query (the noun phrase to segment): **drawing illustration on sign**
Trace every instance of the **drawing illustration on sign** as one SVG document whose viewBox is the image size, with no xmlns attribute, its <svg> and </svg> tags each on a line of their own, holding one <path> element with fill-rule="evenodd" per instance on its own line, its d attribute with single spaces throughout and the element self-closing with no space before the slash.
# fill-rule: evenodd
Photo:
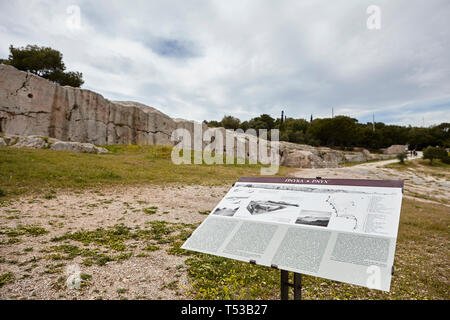
<svg viewBox="0 0 450 320">
<path fill-rule="evenodd" d="M 284 209 L 290 206 L 298 207 L 299 205 L 298 204 L 283 202 L 285 201 L 259 200 L 253 200 L 248 204 L 247 209 L 252 215 L 261 214 L 267 213 Z"/>
</svg>

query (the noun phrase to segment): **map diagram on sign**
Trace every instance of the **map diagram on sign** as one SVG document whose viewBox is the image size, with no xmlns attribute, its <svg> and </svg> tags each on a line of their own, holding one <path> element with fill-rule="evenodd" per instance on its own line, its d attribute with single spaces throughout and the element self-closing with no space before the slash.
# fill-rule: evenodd
<svg viewBox="0 0 450 320">
<path fill-rule="evenodd" d="M 332 211 L 332 215 L 338 224 L 349 231 L 361 231 L 361 230 L 365 216 L 365 210 L 361 207 L 365 200 L 364 196 L 357 197 L 357 199 L 348 194 L 334 194 L 327 197 L 326 201 L 330 206 Z"/>
</svg>

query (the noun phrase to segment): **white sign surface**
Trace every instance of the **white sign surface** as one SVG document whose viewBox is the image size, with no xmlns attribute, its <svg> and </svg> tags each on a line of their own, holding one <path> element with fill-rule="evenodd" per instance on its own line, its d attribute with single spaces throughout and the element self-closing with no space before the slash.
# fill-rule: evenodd
<svg viewBox="0 0 450 320">
<path fill-rule="evenodd" d="M 185 243 L 181 248 L 253 263 L 373 288 L 388 291 L 390 286 L 402 197 L 403 181 L 390 181 L 343 179 L 271 178 L 241 178 L 231 189 Z"/>
</svg>

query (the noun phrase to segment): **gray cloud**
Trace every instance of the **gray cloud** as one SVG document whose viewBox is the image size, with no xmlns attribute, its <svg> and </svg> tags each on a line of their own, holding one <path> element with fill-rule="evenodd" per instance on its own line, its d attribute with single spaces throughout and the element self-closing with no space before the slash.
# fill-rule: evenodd
<svg viewBox="0 0 450 320">
<path fill-rule="evenodd" d="M 450 109 L 450 20 L 450 2 L 443 0 L 417 1 L 376 1 L 381 10 L 381 30 L 368 30 L 366 26 L 367 15 L 366 10 L 372 1 L 351 0 L 327 1 L 119 1 L 21 1 L 0 1 L 0 55 L 7 56 L 9 45 L 39 44 L 51 46 L 63 52 L 68 69 L 83 71 L 86 87 L 99 92 L 111 99 L 133 99 L 153 106 L 172 116 L 196 119 L 219 119 L 225 114 L 232 114 L 245 120 L 265 112 L 277 117 L 282 109 L 290 116 L 308 118 L 312 114 L 316 117 L 330 116 L 332 106 L 337 114 L 345 114 L 363 121 L 370 121 L 374 112 L 378 120 L 398 124 L 429 125 L 449 120 L 447 114 Z M 76 4 L 81 9 L 81 29 L 68 30 L 66 7 Z"/>
</svg>

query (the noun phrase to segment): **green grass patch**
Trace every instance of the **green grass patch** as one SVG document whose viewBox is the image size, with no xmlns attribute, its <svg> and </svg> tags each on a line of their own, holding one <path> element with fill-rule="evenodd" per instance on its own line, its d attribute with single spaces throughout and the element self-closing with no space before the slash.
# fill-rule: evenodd
<svg viewBox="0 0 450 320">
<path fill-rule="evenodd" d="M 67 233 L 59 237 L 52 238 L 51 241 L 56 242 L 64 240 L 71 240 L 80 242 L 86 245 L 91 244 L 96 244 L 108 247 L 115 250 L 120 251 L 126 250 L 125 249 L 124 241 L 130 239 L 133 235 L 129 227 L 127 227 L 122 224 L 106 229 L 102 228 L 98 228 L 94 230 L 89 231 L 83 230 L 72 233 Z"/>
<path fill-rule="evenodd" d="M 151 207 L 142 209 L 144 210 L 143 211 L 143 212 L 149 215 L 152 215 L 157 213 L 157 211 L 158 207 L 154 206 Z"/>
<path fill-rule="evenodd" d="M 20 225 L 15 228 L 4 228 L 0 233 L 0 234 L 4 234 L 8 236 L 10 238 L 8 242 L 9 243 L 20 242 L 19 236 L 23 236 L 24 235 L 28 236 L 32 236 L 36 237 L 50 233 L 46 229 L 39 226 L 33 225 Z"/>
<path fill-rule="evenodd" d="M 98 265 L 102 266 L 111 261 L 117 261 L 119 262 L 127 259 L 131 257 L 133 254 L 128 252 L 115 255 L 111 255 L 101 251 L 97 249 L 85 248 L 81 248 L 75 245 L 67 244 L 61 244 L 63 245 L 53 246 L 43 251 L 51 254 L 47 256 L 47 260 L 48 259 L 56 261 L 61 260 L 72 260 L 77 257 L 80 256 L 84 258 L 82 264 L 86 266 Z"/>
<path fill-rule="evenodd" d="M 58 278 L 56 282 L 55 282 L 51 285 L 52 289 L 57 290 L 62 290 L 64 288 L 66 280 L 66 278 L 62 276 L 58 277 Z"/>
<path fill-rule="evenodd" d="M 129 291 L 128 290 L 128 289 L 123 288 L 119 288 L 115 291 L 119 294 L 124 294 Z"/>
<path fill-rule="evenodd" d="M 191 284 L 194 290 L 188 294 L 193 298 L 213 300 L 220 299 L 275 299 L 279 286 L 279 271 L 272 269 L 210 255 L 196 254 L 194 256 L 187 259 L 185 263 L 188 268 L 188 275 L 193 280 Z"/>
<path fill-rule="evenodd" d="M 66 265 L 66 263 L 60 263 L 56 264 L 47 264 L 45 267 L 44 274 L 61 274 L 63 271 L 63 267 L 67 266 Z"/>
<path fill-rule="evenodd" d="M 106 154 L 99 154 L 77 153 L 63 151 L 22 149 L 18 148 L 0 148 L 0 186 L 6 198 L 31 192 L 40 193 L 50 197 L 46 190 L 66 189 L 79 190 L 101 186 L 122 185 L 157 184 L 164 185 L 175 183 L 205 185 L 220 185 L 234 183 L 239 176 L 259 176 L 261 165 L 241 164 L 225 165 L 174 165 L 171 160 L 172 147 L 159 145 L 153 146 L 119 145 L 106 146 L 112 153 Z M 279 175 L 287 175 L 292 169 L 280 167 Z"/>
<path fill-rule="evenodd" d="M 170 245 L 168 250 L 171 254 L 180 255 L 189 255 L 188 251 L 180 249 L 181 244 L 185 241 L 196 227 L 196 225 L 180 223 L 171 223 L 164 221 L 151 221 L 146 223 L 145 228 L 142 229 L 138 228 L 134 230 L 122 224 L 115 225 L 108 228 L 98 228 L 94 230 L 82 230 L 65 234 L 61 236 L 52 238 L 51 242 L 72 241 L 78 242 L 88 246 L 99 246 L 103 247 L 107 250 L 119 251 L 119 254 L 108 254 L 106 251 L 100 252 L 98 248 L 81 248 L 77 245 L 64 243 L 64 244 L 49 247 L 45 252 L 50 254 L 46 258 L 54 261 L 61 260 L 71 260 L 78 256 L 84 257 L 83 264 L 88 266 L 93 265 L 103 265 L 110 261 L 120 261 L 128 259 L 133 256 L 132 250 L 137 247 L 135 241 L 145 241 L 146 245 L 141 249 L 147 251 L 155 251 L 161 249 L 158 245 L 166 244 Z M 127 245 L 127 240 L 135 243 Z"/>
<path fill-rule="evenodd" d="M 113 256 L 108 255 L 104 253 L 99 253 L 98 250 L 89 250 L 88 252 L 87 250 L 83 256 L 86 257 L 83 261 L 82 264 L 86 266 L 90 266 L 95 265 L 102 266 L 109 262 L 113 261 L 117 261 L 116 260 Z"/>
<path fill-rule="evenodd" d="M 15 278 L 14 274 L 11 272 L 7 272 L 0 275 L 0 288 L 9 283 L 10 283 L 14 282 Z"/>
<path fill-rule="evenodd" d="M 156 245 L 149 244 L 148 246 L 147 244 L 147 246 L 143 248 L 143 250 L 150 251 L 156 251 L 160 249 L 160 247 Z"/>
</svg>

